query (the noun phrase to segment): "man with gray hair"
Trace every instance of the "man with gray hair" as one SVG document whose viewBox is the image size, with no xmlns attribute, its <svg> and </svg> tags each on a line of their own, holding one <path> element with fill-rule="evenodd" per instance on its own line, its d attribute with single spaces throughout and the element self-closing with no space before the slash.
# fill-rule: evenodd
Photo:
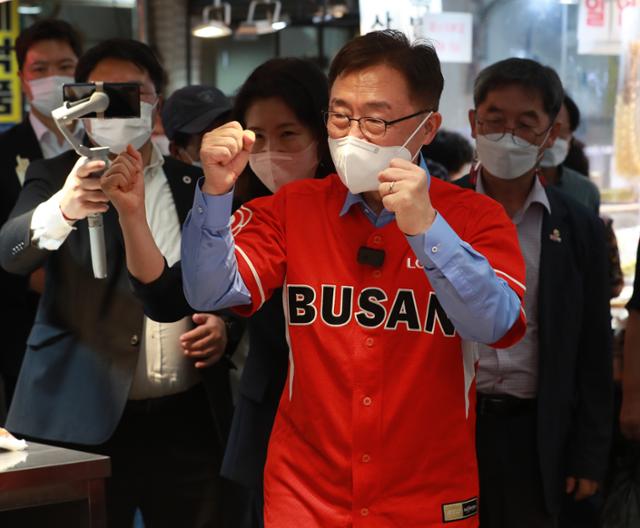
<svg viewBox="0 0 640 528">
<path fill-rule="evenodd" d="M 538 167 L 545 150 L 552 146 L 558 135 L 557 115 L 565 95 L 559 78 L 553 70 L 529 59 L 509 58 L 481 71 L 474 85 L 474 108 L 468 114 L 480 164 L 459 183 L 501 203 L 516 228 L 526 267 L 526 291 L 523 304 L 527 315 L 527 331 L 519 344 L 503 349 L 480 343 L 477 379 L 477 447 L 480 481 L 480 520 L 483 528 L 542 528 L 555 526 L 565 493 L 580 501 L 594 494 L 604 476 L 608 457 L 612 419 L 612 373 L 607 263 L 603 224 L 595 214 L 554 187 L 545 185 Z"/>
</svg>

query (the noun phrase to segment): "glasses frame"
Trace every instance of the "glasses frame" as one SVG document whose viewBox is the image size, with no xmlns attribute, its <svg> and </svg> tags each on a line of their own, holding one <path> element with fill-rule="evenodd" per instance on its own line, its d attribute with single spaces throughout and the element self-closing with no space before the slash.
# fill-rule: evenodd
<svg viewBox="0 0 640 528">
<path fill-rule="evenodd" d="M 434 112 L 429 109 L 425 109 L 393 120 L 388 120 L 367 116 L 363 116 L 359 118 L 353 118 L 341 112 L 337 112 L 328 110 L 322 112 L 324 119 L 325 125 L 329 127 L 329 119 L 331 115 L 337 115 L 342 116 L 348 119 L 348 126 L 344 129 L 348 131 L 351 127 L 351 122 L 356 121 L 358 124 L 359 129 L 363 136 L 370 138 L 381 138 L 385 136 L 387 131 L 387 128 L 398 123 L 429 112 Z M 384 130 L 382 134 L 378 136 L 373 136 L 365 131 L 362 124 L 364 120 L 370 120 L 383 123 L 384 125 Z"/>
<path fill-rule="evenodd" d="M 533 135 L 536 139 L 544 134 L 548 134 L 553 125 L 553 123 L 541 132 L 537 133 L 532 127 L 525 126 L 515 127 L 504 127 L 499 138 L 493 139 L 488 138 L 490 141 L 497 142 L 501 140 L 509 130 L 511 133 L 511 137 L 512 141 L 516 146 L 523 147 L 534 145 L 538 147 L 542 146 L 535 143 L 531 143 L 524 138 L 519 136 L 515 132 L 519 129 L 530 129 Z M 476 116 L 476 125 L 481 127 L 487 122 L 479 120 Z M 486 137 L 486 133 L 480 134 Z M 491 135 L 500 134 L 496 132 Z M 519 139 L 522 143 L 518 142 Z"/>
</svg>

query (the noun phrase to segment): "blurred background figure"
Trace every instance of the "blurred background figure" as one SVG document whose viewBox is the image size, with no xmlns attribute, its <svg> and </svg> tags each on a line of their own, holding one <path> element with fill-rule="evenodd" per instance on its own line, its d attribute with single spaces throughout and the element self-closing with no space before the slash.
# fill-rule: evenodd
<svg viewBox="0 0 640 528">
<path fill-rule="evenodd" d="M 30 106 L 29 112 L 24 120 L 0 135 L 0 227 L 5 223 L 18 198 L 30 162 L 44 158 L 52 158 L 70 149 L 51 117 L 51 111 L 62 104 L 62 85 L 66 82 L 74 82 L 74 72 L 82 49 L 80 36 L 70 24 L 62 20 L 44 19 L 23 30 L 16 40 L 15 48 L 22 90 Z M 2 310 L 4 314 L 0 328 L 4 340 L 0 362 L 0 376 L 4 383 L 4 394 L 0 401 L 0 424 L 4 423 L 4 412 L 10 405 L 25 351 L 27 337 L 31 329 L 36 312 L 39 295 L 43 288 L 44 276 L 41 268 L 26 276 L 12 275 L 0 268 L 0 290 L 2 294 Z M 77 122 L 74 133 L 80 140 L 84 134 L 84 128 Z"/>
<path fill-rule="evenodd" d="M 600 203 L 600 195 L 597 186 L 588 179 L 588 162 L 583 152 L 581 143 L 573 148 L 573 159 L 569 160 L 572 167 L 577 167 L 578 170 L 567 165 L 568 157 L 572 147 L 578 140 L 573 136 L 580 122 L 580 112 L 574 101 L 565 93 L 562 105 L 556 121 L 559 127 L 558 132 L 558 137 L 552 147 L 545 150 L 543 157 L 540 163 L 542 174 L 546 183 L 556 186 L 593 211 L 598 215 Z"/>
<path fill-rule="evenodd" d="M 435 176 L 440 177 L 438 171 L 432 170 L 432 164 L 437 164 L 445 169 L 448 181 L 454 181 L 469 173 L 474 155 L 473 147 L 465 137 L 458 133 L 451 131 L 440 129 L 431 144 L 423 146 L 421 150 L 422 154 L 426 159 L 429 170 Z"/>
<path fill-rule="evenodd" d="M 598 188 L 588 177 L 589 165 L 584 150 L 584 145 L 576 139 L 574 134 L 580 123 L 580 112 L 576 104 L 569 95 L 565 92 L 562 106 L 556 120 L 558 127 L 558 136 L 552 147 L 545 150 L 540 166 L 545 183 L 555 186 L 599 216 L 600 206 L 600 193 Z M 607 216 L 601 215 L 605 228 L 607 240 L 609 263 L 610 296 L 614 298 L 620 294 L 624 285 L 624 278 L 622 272 L 617 241 L 613 226 L 613 219 Z"/>
<path fill-rule="evenodd" d="M 231 112 L 231 101 L 218 88 L 198 85 L 184 87 L 177 90 L 166 100 L 162 112 L 162 121 L 166 135 L 169 140 L 169 154 L 173 157 L 189 164 L 200 165 L 199 153 L 202 136 L 207 132 L 224 124 L 229 120 Z"/>
<path fill-rule="evenodd" d="M 564 167 L 571 169 L 585 176 L 590 177 L 590 165 L 589 160 L 585 152 L 585 144 L 574 135 L 581 122 L 581 114 L 577 105 L 571 97 L 565 93 L 564 106 L 564 110 L 568 119 L 569 127 L 571 134 L 569 145 L 568 153 L 563 163 Z"/>
<path fill-rule="evenodd" d="M 624 365 L 622 406 L 620 420 L 621 432 L 628 439 L 640 443 L 640 241 L 638 242 L 633 294 L 626 307 L 629 312 L 624 343 Z"/>
</svg>

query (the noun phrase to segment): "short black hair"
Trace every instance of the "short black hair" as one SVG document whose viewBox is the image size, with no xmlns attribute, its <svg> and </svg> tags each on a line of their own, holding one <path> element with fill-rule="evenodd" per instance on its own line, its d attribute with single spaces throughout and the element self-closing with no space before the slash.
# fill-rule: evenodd
<svg viewBox="0 0 640 528">
<path fill-rule="evenodd" d="M 481 71 L 475 80 L 474 89 L 474 103 L 476 108 L 485 101 L 489 93 L 493 90 L 512 85 L 518 85 L 527 91 L 538 93 L 542 100 L 545 113 L 549 116 L 551 122 L 555 121 L 564 99 L 564 91 L 560 79 L 554 70 L 533 60 L 520 58 L 510 58 L 495 63 Z"/>
<path fill-rule="evenodd" d="M 36 42 L 47 40 L 53 40 L 66 42 L 78 58 L 82 55 L 82 39 L 79 33 L 68 23 L 62 20 L 47 18 L 38 21 L 32 25 L 26 28 L 20 33 L 15 42 L 15 48 L 19 70 L 22 70 L 29 50 Z"/>
<path fill-rule="evenodd" d="M 575 130 L 579 127 L 581 118 L 580 110 L 572 98 L 566 93 L 565 94 L 563 103 L 567 111 L 569 119 L 569 124 L 571 132 L 575 132 Z"/>
<path fill-rule="evenodd" d="M 302 123 L 310 129 L 320 148 L 319 155 L 321 160 L 329 156 L 327 142 L 327 132 L 322 113 L 328 106 L 328 87 L 326 75 L 313 63 L 304 59 L 288 57 L 271 59 L 256 68 L 240 88 L 234 100 L 233 116 L 244 125 L 247 109 L 257 100 L 275 97 L 281 99 L 293 112 Z"/>
<path fill-rule="evenodd" d="M 104 41 L 90 49 L 80 58 L 76 68 L 75 77 L 77 82 L 86 82 L 98 63 L 106 59 L 117 59 L 130 62 L 137 66 L 138 68 L 147 72 L 155 87 L 157 93 L 161 95 L 167 80 L 166 73 L 154 51 L 147 45 L 136 40 L 120 38 L 112 38 Z"/>
<path fill-rule="evenodd" d="M 469 141 L 462 135 L 452 131 L 439 130 L 431 143 L 422 147 L 421 152 L 425 157 L 438 163 L 445 167 L 449 174 L 456 174 L 467 163 L 471 163 L 473 160 L 474 151 Z"/>
<path fill-rule="evenodd" d="M 322 113 L 328 106 L 328 88 L 327 79 L 323 72 L 312 62 L 303 59 L 290 57 L 270 59 L 254 70 L 240 88 L 235 98 L 233 112 L 234 117 L 244 125 L 247 110 L 256 99 L 264 99 L 274 97 L 281 99 L 290 108 L 301 122 L 310 128 L 316 138 L 320 141 L 327 135 Z"/>
<path fill-rule="evenodd" d="M 341 75 L 383 64 L 393 68 L 403 75 L 408 85 L 412 100 L 417 101 L 427 109 L 437 111 L 444 84 L 444 80 L 441 70 L 440 62 L 434 47 L 426 41 L 417 41 L 412 44 L 402 32 L 395 30 L 373 31 L 354 39 L 343 46 L 332 61 L 329 72 L 329 86 L 331 87 L 337 78 Z"/>
</svg>

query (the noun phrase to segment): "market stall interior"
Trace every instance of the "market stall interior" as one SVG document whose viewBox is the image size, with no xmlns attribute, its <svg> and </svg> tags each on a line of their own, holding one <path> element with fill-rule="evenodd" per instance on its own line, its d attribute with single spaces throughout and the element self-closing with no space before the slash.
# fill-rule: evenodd
<svg viewBox="0 0 640 528">
<path fill-rule="evenodd" d="M 509 58 L 531 59 L 556 71 L 565 93 L 557 120 L 559 141 L 539 161 L 542 184 L 558 186 L 601 216 L 606 233 L 611 285 L 611 317 L 613 341 L 613 374 L 616 385 L 616 414 L 620 414 L 620 389 L 624 376 L 623 343 L 634 283 L 640 236 L 640 0 L 79 0 L 0 0 L 0 135 L 0 178 L 11 179 L 11 185 L 0 188 L 0 227 L 5 225 L 39 158 L 53 158 L 68 149 L 62 136 L 37 118 L 41 111 L 31 87 L 46 74 L 25 77 L 16 42 L 20 34 L 35 23 L 50 19 L 66 22 L 80 35 L 84 53 L 109 39 L 136 40 L 149 48 L 167 77 L 145 79 L 158 93 L 135 93 L 135 110 L 126 115 L 142 129 L 147 112 L 152 118 L 151 143 L 161 157 L 190 165 L 181 177 L 192 197 L 202 162 L 198 153 L 205 134 L 233 119 L 242 120 L 233 105 L 244 84 L 257 68 L 274 58 L 305 59 L 327 75 L 336 54 L 357 36 L 385 30 L 399 30 L 411 40 L 426 39 L 436 49 L 445 85 L 437 110 L 442 117 L 442 131 L 417 159 L 434 177 L 452 180 L 470 173 L 472 182 L 479 167 L 472 111 L 477 106 L 477 76 L 488 67 Z M 74 452 L 70 445 L 48 446 L 36 435 L 32 451 L 17 443 L 0 444 L 0 496 L 0 526 L 4 509 L 39 508 L 44 516 L 66 500 L 81 511 L 80 525 L 105 526 L 104 482 L 112 467 L 105 456 Z M 22 333 L 5 348 L 20 348 L 19 359 L 10 359 L 0 346 L 0 426 L 6 423 L 24 349 L 33 345 L 28 337 L 47 278 L 41 268 L 26 277 L 0 270 L 1 295 L 23 295 L 17 303 L 7 305 L 7 332 Z M 247 352 L 248 333 L 239 332 L 236 355 L 228 354 L 230 384 L 229 397 L 238 400 Z M 174 99 L 170 105 L 197 124 L 174 119 L 163 125 L 164 101 L 184 87 L 193 87 L 189 101 Z M 65 123 L 64 133 L 76 142 L 83 140 L 87 120 Z M 497 144 L 511 131 L 517 148 L 517 127 L 496 126 Z M 85 74 L 87 93 L 104 89 L 101 81 L 91 78 L 91 68 Z M 5 139 L 34 119 L 40 125 L 17 139 Z M 56 487 L 32 477 L 37 474 L 65 476 Z M 82 54 L 72 38 L 67 45 L 74 66 Z M 236 316 L 225 313 L 218 322 L 230 332 Z M 62 94 L 49 94 L 50 110 L 62 104 Z M 572 239 L 556 229 L 550 236 L 559 244 Z M 21 312 L 29 313 L 28 329 L 15 322 Z M 218 437 L 226 437 L 230 414 L 221 428 L 216 422 Z M 52 77 L 72 81 L 74 72 L 57 72 Z M 138 346 L 143 334 L 132 333 L 130 346 Z M 90 117 L 97 129 L 101 118 L 109 117 L 102 112 Z M 325 108 L 324 124 L 331 123 L 332 108 Z M 179 212 L 178 239 L 187 209 Z M 110 83 L 117 88 L 130 80 L 122 78 Z M 24 249 L 22 241 L 10 249 L 17 254 Z M 383 119 L 385 133 L 396 121 Z M 274 88 L 266 100 L 281 97 Z M 97 146 L 114 161 L 107 146 Z M 145 157 L 144 171 L 155 164 Z M 105 270 L 95 275 L 111 281 Z M 126 52 L 115 60 L 128 61 Z M 328 147 L 320 153 L 330 159 Z M 179 242 L 172 252 L 179 257 Z M 144 525 L 138 512 L 137 526 Z M 607 497 L 596 496 L 603 504 Z M 268 194 L 263 188 L 256 195 Z"/>
</svg>

